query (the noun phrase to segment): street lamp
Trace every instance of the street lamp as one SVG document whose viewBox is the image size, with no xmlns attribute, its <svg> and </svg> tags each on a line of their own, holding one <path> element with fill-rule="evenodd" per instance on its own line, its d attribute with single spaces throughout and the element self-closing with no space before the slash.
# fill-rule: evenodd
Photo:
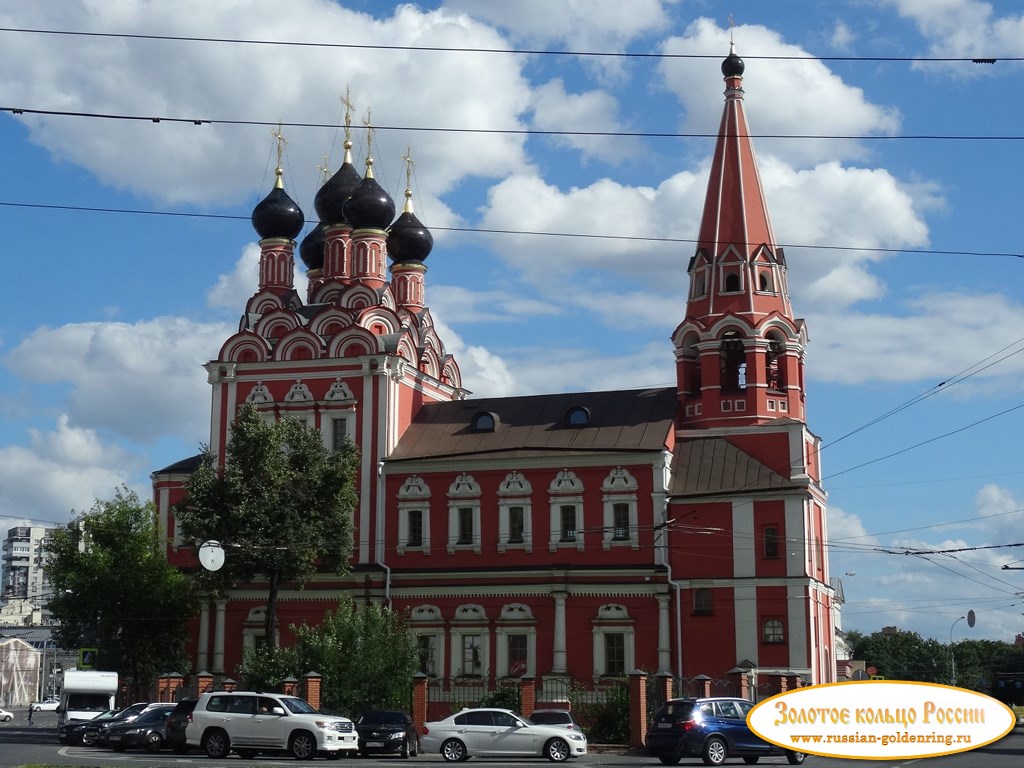
<svg viewBox="0 0 1024 768">
<path fill-rule="evenodd" d="M 972 608 L 965 616 L 960 617 L 954 621 L 950 628 L 949 637 L 949 643 L 951 659 L 951 683 L 954 687 L 957 682 L 955 659 L 955 655 L 952 642 L 952 638 L 953 630 L 959 621 L 966 619 L 969 627 L 973 628 L 975 625 L 975 613 Z"/>
</svg>

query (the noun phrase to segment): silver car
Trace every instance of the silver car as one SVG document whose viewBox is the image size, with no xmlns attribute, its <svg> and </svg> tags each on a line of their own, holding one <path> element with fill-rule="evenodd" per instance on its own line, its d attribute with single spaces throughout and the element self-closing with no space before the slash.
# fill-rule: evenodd
<svg viewBox="0 0 1024 768">
<path fill-rule="evenodd" d="M 462 710 L 440 721 L 425 723 L 421 738 L 421 752 L 439 752 L 446 761 L 462 761 L 472 757 L 544 757 L 553 762 L 560 762 L 587 754 L 587 739 L 581 732 L 568 730 L 558 726 L 538 725 L 509 710 L 484 708 Z"/>
</svg>

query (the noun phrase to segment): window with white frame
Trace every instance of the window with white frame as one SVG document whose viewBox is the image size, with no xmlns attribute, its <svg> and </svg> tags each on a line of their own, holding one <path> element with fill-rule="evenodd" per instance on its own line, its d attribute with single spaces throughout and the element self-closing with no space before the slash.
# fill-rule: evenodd
<svg viewBox="0 0 1024 768">
<path fill-rule="evenodd" d="M 489 624 L 482 605 L 466 604 L 458 607 L 450 624 L 452 657 L 451 668 L 453 676 L 485 677 L 489 676 L 490 641 Z"/>
<path fill-rule="evenodd" d="M 416 605 L 410 612 L 408 621 L 410 630 L 416 638 L 417 647 L 419 658 L 419 671 L 432 677 L 438 677 L 443 675 L 444 671 L 442 664 L 444 658 L 445 638 L 445 628 L 441 613 L 438 607 L 428 604 Z"/>
<path fill-rule="evenodd" d="M 480 498 L 481 493 L 479 485 L 471 475 L 463 472 L 450 485 L 448 493 L 449 515 L 448 553 L 452 554 L 457 549 L 472 549 L 475 553 L 480 554 L 481 539 Z"/>
<path fill-rule="evenodd" d="M 334 451 L 339 451 L 344 449 L 348 442 L 352 440 L 348 427 L 348 416 L 343 416 L 339 417 L 335 416 L 330 418 L 331 426 L 331 449 Z"/>
<path fill-rule="evenodd" d="M 638 484 L 634 476 L 626 469 L 620 466 L 613 469 L 602 483 L 603 503 L 603 546 L 606 551 L 613 546 L 622 546 L 627 545 L 634 549 L 639 549 L 637 494 Z"/>
<path fill-rule="evenodd" d="M 575 473 L 567 469 L 562 469 L 549 486 L 550 502 L 550 527 L 549 550 L 554 552 L 560 547 L 574 546 L 579 551 L 584 550 L 583 513 L 583 483 Z"/>
<path fill-rule="evenodd" d="M 623 676 L 635 667 L 635 653 L 634 620 L 629 616 L 625 606 L 617 604 L 602 605 L 593 621 L 593 653 L 595 674 L 605 676 Z"/>
<path fill-rule="evenodd" d="M 499 525 L 498 538 L 498 552 L 504 552 L 508 547 L 524 549 L 527 553 L 532 551 L 532 510 L 531 501 L 532 485 L 517 471 L 511 471 L 498 487 L 498 521 Z"/>
<path fill-rule="evenodd" d="M 496 657 L 495 661 L 497 674 L 503 677 L 519 677 L 536 674 L 536 622 L 529 607 L 524 604 L 514 603 L 504 606 L 495 627 Z"/>
<path fill-rule="evenodd" d="M 411 549 L 426 554 L 430 554 L 430 505 L 431 491 L 425 481 L 418 475 L 411 475 L 404 482 L 398 491 L 398 525 L 396 550 L 399 555 L 404 555 L 407 549 Z"/>
</svg>

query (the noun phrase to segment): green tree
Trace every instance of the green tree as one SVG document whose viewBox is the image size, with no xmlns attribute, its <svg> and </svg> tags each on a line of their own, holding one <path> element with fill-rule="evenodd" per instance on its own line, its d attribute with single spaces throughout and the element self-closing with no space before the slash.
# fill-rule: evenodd
<svg viewBox="0 0 1024 768">
<path fill-rule="evenodd" d="M 99 665 L 117 671 L 144 691 L 157 674 L 169 671 L 188 672 L 186 620 L 196 613 L 195 585 L 189 577 L 168 564 L 153 504 L 141 502 L 135 493 L 122 486 L 111 501 L 97 501 L 93 508 L 50 534 L 45 572 L 54 592 L 47 605 L 56 621 L 53 635 L 58 646 L 71 649 L 95 645 L 100 649 Z"/>
<path fill-rule="evenodd" d="M 269 423 L 252 406 L 243 406 L 235 416 L 222 470 L 209 450 L 187 483 L 185 499 L 176 507 L 176 518 L 185 537 L 197 543 L 214 539 L 226 547 L 225 565 L 217 575 L 224 586 L 263 575 L 268 583 L 265 623 L 265 641 L 274 648 L 278 592 L 284 583 L 304 584 L 321 569 L 346 573 L 352 550 L 352 515 L 356 505 L 354 482 L 359 458 L 353 445 L 337 452 L 325 449 L 319 432 L 290 417 Z"/>
<path fill-rule="evenodd" d="M 318 625 L 293 627 L 297 638 L 295 646 L 288 649 L 256 649 L 246 654 L 244 668 L 239 672 L 244 684 L 250 687 L 277 687 L 281 680 L 290 675 L 299 678 L 308 671 L 321 673 L 321 699 L 323 708 L 353 716 L 371 709 L 410 708 L 411 680 L 418 668 L 419 660 L 416 638 L 409 632 L 403 616 L 386 607 L 358 604 L 346 599 Z"/>
<path fill-rule="evenodd" d="M 850 632 L 847 637 L 853 644 L 854 658 L 863 660 L 878 669 L 878 674 L 889 679 L 944 683 L 948 683 L 950 676 L 950 658 L 948 646 L 932 638 L 922 638 L 918 633 L 910 631 L 897 631 L 893 633 L 876 632 L 866 636 Z"/>
</svg>

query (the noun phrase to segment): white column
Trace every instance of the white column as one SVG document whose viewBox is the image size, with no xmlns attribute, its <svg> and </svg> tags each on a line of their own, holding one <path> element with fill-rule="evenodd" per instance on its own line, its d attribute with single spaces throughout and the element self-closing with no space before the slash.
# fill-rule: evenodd
<svg viewBox="0 0 1024 768">
<path fill-rule="evenodd" d="M 552 674 L 566 674 L 566 617 L 565 613 L 566 601 L 566 595 L 563 591 L 553 595 L 555 603 L 553 648 L 553 663 Z"/>
<path fill-rule="evenodd" d="M 215 631 L 213 657 L 213 667 L 210 671 L 215 674 L 224 674 L 225 615 L 227 599 L 218 599 L 214 601 L 216 606 Z"/>
<path fill-rule="evenodd" d="M 666 595 L 659 595 L 656 597 L 658 604 L 658 673 L 671 673 L 669 597 Z"/>
<path fill-rule="evenodd" d="M 203 600 L 200 610 L 199 623 L 197 665 L 196 670 L 199 672 L 209 672 L 209 621 L 210 605 L 208 600 Z"/>
</svg>

